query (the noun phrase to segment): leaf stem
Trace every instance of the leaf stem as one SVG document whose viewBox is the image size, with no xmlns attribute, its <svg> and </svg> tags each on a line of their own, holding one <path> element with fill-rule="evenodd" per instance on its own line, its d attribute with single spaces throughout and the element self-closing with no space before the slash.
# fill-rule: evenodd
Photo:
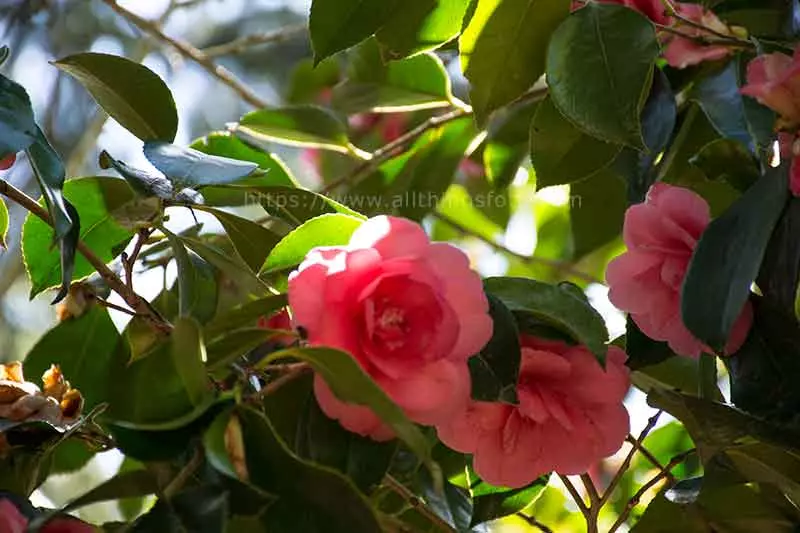
<svg viewBox="0 0 800 533">
<path fill-rule="evenodd" d="M 260 397 L 267 396 L 274 393 L 279 389 L 288 383 L 298 378 L 311 371 L 311 367 L 306 363 L 295 363 L 297 364 L 282 365 L 281 369 L 286 371 L 282 375 L 271 381 L 259 392 Z"/>
<path fill-rule="evenodd" d="M 284 42 L 293 38 L 307 31 L 307 24 L 297 24 L 284 27 L 272 32 L 258 33 L 244 36 L 223 44 L 208 47 L 201 50 L 207 58 L 213 58 L 221 56 L 242 53 L 252 47 L 264 45 Z"/>
<path fill-rule="evenodd" d="M 202 51 L 183 41 L 168 36 L 161 30 L 160 25 L 141 17 L 118 4 L 116 0 L 102 0 L 109 7 L 143 32 L 175 49 L 179 54 L 196 63 L 221 82 L 229 87 L 244 101 L 256 108 L 262 108 L 269 107 L 266 101 L 261 98 L 250 88 L 238 79 L 234 74 L 224 67 L 215 64 L 213 60 Z"/>
<path fill-rule="evenodd" d="M 528 524 L 533 526 L 539 529 L 543 533 L 554 533 L 552 529 L 540 522 L 533 516 L 528 516 L 520 512 L 515 515 L 528 523 Z"/>
<path fill-rule="evenodd" d="M 160 329 L 169 330 L 171 326 L 146 300 L 131 290 L 84 242 L 79 240 L 77 244 L 77 249 L 86 259 L 104 280 L 110 288 L 119 294 L 123 299 L 136 313 L 148 317 L 153 324 Z M 0 180 L 0 194 L 21 206 L 39 218 L 52 227 L 53 223 L 49 213 L 34 200 L 5 180 Z"/>
</svg>

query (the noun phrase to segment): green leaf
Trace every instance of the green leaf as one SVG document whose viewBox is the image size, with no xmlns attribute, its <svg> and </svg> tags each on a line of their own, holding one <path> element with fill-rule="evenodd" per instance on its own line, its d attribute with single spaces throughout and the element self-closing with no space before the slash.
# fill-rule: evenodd
<svg viewBox="0 0 800 533">
<path fill-rule="evenodd" d="M 325 196 L 305 189 L 282 187 L 247 187 L 247 191 L 251 200 L 260 203 L 267 212 L 284 220 L 294 226 L 299 226 L 304 222 L 315 217 L 329 213 L 339 213 L 359 218 L 365 218 L 361 214 L 334 200 Z"/>
<path fill-rule="evenodd" d="M 696 396 L 700 387 L 700 377 L 698 371 L 698 365 L 696 361 L 685 357 L 675 356 L 656 363 L 637 368 L 631 374 L 632 383 L 643 392 L 648 393 L 655 389 L 663 389 L 674 390 Z M 714 393 L 714 400 L 720 401 L 724 399 L 721 393 L 717 389 Z"/>
<path fill-rule="evenodd" d="M 517 175 L 519 168 L 529 151 L 531 123 L 539 105 L 538 100 L 519 104 L 500 111 L 491 120 L 487 129 L 486 144 L 482 156 L 488 179 L 495 189 L 503 189 L 509 186 Z"/>
<path fill-rule="evenodd" d="M 268 330 L 250 326 L 249 328 L 239 328 L 223 336 L 220 336 L 208 344 L 207 353 L 207 364 L 209 369 L 213 371 L 218 371 L 235 362 L 260 346 L 264 345 L 274 334 Z"/>
<path fill-rule="evenodd" d="M 263 367 L 276 360 L 287 358 L 296 358 L 308 362 L 322 379 L 324 379 L 335 395 L 343 401 L 369 407 L 385 423 L 390 426 L 402 441 L 431 468 L 435 468 L 431 462 L 430 447 L 424 436 L 416 426 L 410 422 L 404 413 L 363 370 L 350 354 L 329 348 L 291 348 L 272 353 L 260 362 L 259 366 Z"/>
<path fill-rule="evenodd" d="M 717 131 L 725 137 L 740 142 L 751 151 L 755 151 L 755 145 L 749 130 L 742 95 L 739 90 L 740 85 L 737 74 L 737 61 L 729 61 L 725 67 L 700 78 L 692 87 L 688 97 L 697 102 Z"/>
<path fill-rule="evenodd" d="M 485 290 L 498 298 L 512 311 L 530 315 L 566 332 L 574 339 L 584 345 L 602 361 L 605 357 L 608 334 L 603 319 L 585 300 L 574 293 L 572 288 L 560 285 L 551 285 L 524 278 L 492 277 L 484 280 Z"/>
<path fill-rule="evenodd" d="M 188 251 L 179 237 L 170 232 L 166 233 L 174 252 L 178 270 L 179 316 L 184 317 L 193 317 L 203 324 L 212 318 L 216 312 L 218 296 L 218 287 L 214 272 L 208 262 L 193 252 Z"/>
<path fill-rule="evenodd" d="M 99 164 L 102 169 L 113 168 L 117 171 L 137 194 L 147 198 L 154 197 L 166 200 L 173 200 L 191 204 L 196 203 L 203 203 L 202 195 L 192 189 L 185 189 L 178 191 L 174 188 L 172 182 L 162 175 L 145 170 L 138 169 L 112 157 L 105 151 L 101 151 L 99 158 Z"/>
<path fill-rule="evenodd" d="M 82 317 L 69 319 L 61 322 L 42 337 L 26 356 L 24 364 L 26 373 L 37 378 L 50 368 L 51 363 L 59 365 L 63 373 L 72 386 L 80 391 L 85 401 L 85 409 L 90 410 L 96 405 L 107 400 L 109 384 L 109 373 L 120 336 L 106 309 L 100 306 L 92 306 Z"/>
<path fill-rule="evenodd" d="M 502 233 L 501 227 L 490 219 L 478 209 L 469 194 L 462 185 L 452 184 L 447 190 L 439 205 L 438 212 L 443 218 L 455 220 L 462 226 L 475 234 L 492 241 L 498 238 Z M 438 217 L 434 222 L 432 239 L 441 241 L 454 240 L 462 236 L 459 232 Z M 505 198 L 490 190 L 485 197 L 489 202 Z"/>
<path fill-rule="evenodd" d="M 171 93 L 163 80 L 146 67 L 122 57 L 97 53 L 82 53 L 63 58 L 53 63 L 56 67 L 72 76 L 88 90 L 92 96 L 103 109 L 126 129 L 143 141 L 154 140 L 172 142 L 177 131 L 178 119 L 176 107 Z"/>
<path fill-rule="evenodd" d="M 611 172 L 604 170 L 597 174 L 570 186 L 570 218 L 575 258 L 580 258 L 619 237 L 622 232 L 625 211 L 627 206 L 626 184 Z"/>
<path fill-rule="evenodd" d="M 222 225 L 228 237 L 242 260 L 255 272 L 260 269 L 270 252 L 281 239 L 281 235 L 265 227 L 250 220 L 216 209 L 198 206 L 195 208 L 213 214 Z"/>
<path fill-rule="evenodd" d="M 7 248 L 7 238 L 9 222 L 9 215 L 7 207 L 4 201 L 0 197 L 0 248 L 5 249 Z"/>
<path fill-rule="evenodd" d="M 530 126 L 530 155 L 536 174 L 536 188 L 541 189 L 554 185 L 570 184 L 592 176 L 611 164 L 622 148 L 620 145 L 605 142 L 584 133 L 558 111 L 551 97 L 547 97 L 538 107 Z"/>
<path fill-rule="evenodd" d="M 156 479 L 150 471 L 143 469 L 138 469 L 118 474 L 87 492 L 81 496 L 73 500 L 63 508 L 64 512 L 77 509 L 95 503 L 126 498 L 145 496 L 156 493 L 159 487 Z"/>
<path fill-rule="evenodd" d="M 242 284 L 246 284 L 248 289 L 257 295 L 263 295 L 268 291 L 268 287 L 250 268 L 238 255 L 226 252 L 217 247 L 197 238 L 179 235 L 179 240 L 207 263 L 219 270 L 228 278 Z"/>
<path fill-rule="evenodd" d="M 549 475 L 544 475 L 526 486 L 516 489 L 510 489 L 494 487 L 482 482 L 477 487 L 473 487 L 473 514 L 471 524 L 472 526 L 514 514 L 523 510 L 536 500 L 546 487 L 549 481 Z"/>
<path fill-rule="evenodd" d="M 331 246 L 347 244 L 352 234 L 361 224 L 364 220 L 343 214 L 326 214 L 308 220 L 284 237 L 272 250 L 261 268 L 262 273 L 287 269 L 300 264 L 310 250 L 319 246 Z"/>
<path fill-rule="evenodd" d="M 144 144 L 143 151 L 146 158 L 169 179 L 180 188 L 187 186 L 196 187 L 232 183 L 250 175 L 258 168 L 257 164 L 219 156 L 209 155 L 191 148 L 185 148 L 169 143 L 161 141 L 149 141 Z"/>
<path fill-rule="evenodd" d="M 513 314 L 500 299 L 491 294 L 487 294 L 489 305 L 489 313 L 493 321 L 493 334 L 489 341 L 478 354 L 470 358 L 468 362 L 472 381 L 472 398 L 479 401 L 504 402 L 514 404 L 518 403 L 516 392 L 521 360 L 521 351 L 519 339 L 519 333 Z"/>
<path fill-rule="evenodd" d="M 703 147 L 689 162 L 702 170 L 706 177 L 711 180 L 724 180 L 740 191 L 744 192 L 759 178 L 760 174 L 757 161 L 744 145 L 734 140 L 728 139 L 718 139 Z"/>
<path fill-rule="evenodd" d="M 221 533 L 225 531 L 228 515 L 228 493 L 219 485 L 199 485 L 185 489 L 168 500 L 160 499 L 148 513 L 138 519 L 131 529 L 131 533 L 147 533 L 157 531 L 161 533 L 182 533 L 191 531 L 193 533 Z"/>
<path fill-rule="evenodd" d="M 0 74 L 0 155 L 13 154 L 26 149 L 35 142 L 39 134 L 38 127 L 36 126 L 29 96 L 22 86 Z"/>
<path fill-rule="evenodd" d="M 757 274 L 772 232 L 789 197 L 788 182 L 788 164 L 776 169 L 771 169 L 763 176 L 720 217 L 712 221 L 703 234 L 694 252 L 681 292 L 681 316 L 688 329 L 698 338 L 716 350 L 722 351 L 730 332 L 750 293 L 750 287 Z"/>
<path fill-rule="evenodd" d="M 352 57 L 346 80 L 334 88 L 332 98 L 333 107 L 347 114 L 367 111 L 382 112 L 399 112 L 448 106 L 453 99 L 451 91 L 451 83 L 442 61 L 434 55 L 428 53 L 404 60 L 391 62 L 384 64 L 376 40 L 370 39 L 359 46 Z"/>
<path fill-rule="evenodd" d="M 292 146 L 311 147 L 322 148 L 343 153 L 350 153 L 352 149 L 347 136 L 345 125 L 332 113 L 320 107 L 307 105 L 303 106 L 293 106 L 276 109 L 265 109 L 251 112 L 243 116 L 235 131 L 258 140 L 275 142 Z"/>
<path fill-rule="evenodd" d="M 463 0 L 415 0 L 404 3 L 403 8 L 396 11 L 376 34 L 383 56 L 391 60 L 401 59 L 435 49 L 450 41 L 459 35 L 469 3 Z"/>
<path fill-rule="evenodd" d="M 53 460 L 50 470 L 50 475 L 75 473 L 87 465 L 96 455 L 96 451 L 92 449 L 84 442 L 78 439 L 68 438 L 61 441 L 54 450 L 52 456 Z"/>
<path fill-rule="evenodd" d="M 341 75 L 341 67 L 338 58 L 329 58 L 315 65 L 313 59 L 304 59 L 296 63 L 289 81 L 285 99 L 288 104 L 312 104 L 318 102 L 323 92 L 330 89 L 340 81 Z"/>
<path fill-rule="evenodd" d="M 600 139 L 641 149 L 646 149 L 641 129 L 640 114 L 653 78 L 653 65 L 660 52 L 653 24 L 641 14 L 625 6 L 601 3 L 590 3 L 570 15 L 553 34 L 547 54 L 547 78 L 553 102 L 564 115 L 586 132 Z"/>
<path fill-rule="evenodd" d="M 251 327 L 256 324 L 259 317 L 264 316 L 268 316 L 287 305 L 287 299 L 286 295 L 274 295 L 246 303 L 217 316 L 204 327 L 204 334 L 206 338 L 211 339 L 217 336 L 240 328 Z"/>
<path fill-rule="evenodd" d="M 369 37 L 381 28 L 392 16 L 396 7 L 401 4 L 395 0 L 389 0 L 377 3 L 369 0 L 313 0 L 311 7 L 309 21 L 309 28 L 314 56 L 314 63 L 316 64 L 335 53 L 355 45 Z"/>
<path fill-rule="evenodd" d="M 90 177 L 67 181 L 64 185 L 64 197 L 73 202 L 81 219 L 80 238 L 103 262 L 110 262 L 133 235 L 133 231 L 122 227 L 113 218 L 114 211 L 133 200 L 133 193 L 124 181 L 106 177 Z M 22 251 L 31 281 L 31 297 L 59 283 L 62 277 L 59 253 L 52 249 L 54 233 L 51 227 L 36 217 L 29 215 L 24 224 L 22 234 Z M 75 262 L 74 277 L 83 277 L 93 273 L 94 269 L 86 259 L 79 255 Z"/>
<path fill-rule="evenodd" d="M 192 317 L 182 316 L 175 321 L 173 330 L 171 334 L 171 355 L 176 370 L 193 405 L 200 405 L 208 398 L 209 384 L 205 371 L 206 350 L 199 324 Z"/>
<path fill-rule="evenodd" d="M 471 85 L 470 98 L 479 123 L 483 123 L 491 112 L 514 100 L 524 93 L 544 74 L 548 43 L 555 30 L 569 14 L 570 4 L 569 0 L 480 0 L 472 19 L 459 40 L 462 68 Z"/>
<path fill-rule="evenodd" d="M 675 355 L 666 342 L 655 341 L 646 336 L 639 328 L 635 321 L 628 315 L 626 322 L 626 332 L 623 346 L 628 356 L 626 362 L 626 366 L 632 370 L 636 370 L 640 368 L 658 364 L 667 359 L 671 358 Z M 694 387 L 686 390 L 689 391 L 698 389 Z"/>
<path fill-rule="evenodd" d="M 277 434 L 269 419 L 257 411 L 242 406 L 235 414 L 241 421 L 247 467 L 250 477 L 250 482 L 266 491 L 280 495 L 288 501 L 301 502 L 305 509 L 303 514 L 320 514 L 328 521 L 330 529 L 359 533 L 380 533 L 381 529 L 375 515 L 367 501 L 346 477 L 331 469 L 314 465 L 301 459 L 289 450 Z"/>
</svg>

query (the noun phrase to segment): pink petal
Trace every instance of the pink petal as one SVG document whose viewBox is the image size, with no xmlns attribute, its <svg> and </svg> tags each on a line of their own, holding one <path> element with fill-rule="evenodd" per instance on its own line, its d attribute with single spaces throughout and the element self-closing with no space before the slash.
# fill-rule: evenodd
<svg viewBox="0 0 800 533">
<path fill-rule="evenodd" d="M 415 256 L 424 253 L 429 243 L 427 235 L 420 225 L 407 219 L 382 215 L 366 220 L 352 235 L 348 246 L 350 249 L 371 248 L 376 249 L 384 259 L 409 256 Z"/>
<path fill-rule="evenodd" d="M 317 401 L 322 411 L 330 418 L 336 419 L 346 429 L 360 435 L 369 437 L 377 441 L 387 441 L 395 437 L 394 432 L 377 417 L 372 410 L 364 406 L 346 403 L 338 399 L 333 393 L 322 378 L 317 375 L 314 379 L 314 390 Z"/>
</svg>

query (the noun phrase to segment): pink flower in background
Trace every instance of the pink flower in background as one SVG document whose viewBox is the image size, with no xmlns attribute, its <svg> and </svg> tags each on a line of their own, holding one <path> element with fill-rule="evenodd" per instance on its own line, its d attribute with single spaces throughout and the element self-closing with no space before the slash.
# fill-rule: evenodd
<svg viewBox="0 0 800 533">
<path fill-rule="evenodd" d="M 664 57 L 670 65 L 676 68 L 683 68 L 703 62 L 722 59 L 733 52 L 731 46 L 702 44 L 691 38 L 705 37 L 712 40 L 718 38 L 714 34 L 676 19 L 675 24 L 677 30 L 690 37 L 685 37 L 664 32 L 663 39 L 666 44 L 664 52 Z M 680 16 L 719 34 L 734 36 L 733 31 L 712 12 L 699 4 L 675 2 L 675 9 Z"/>
<path fill-rule="evenodd" d="M 630 207 L 625 214 L 623 238 L 628 250 L 608 264 L 606 276 L 609 287 L 609 299 L 618 308 L 629 313 L 641 331 L 654 340 L 667 342 L 672 350 L 681 355 L 696 357 L 704 350 L 710 351 L 703 343 L 692 335 L 682 321 L 680 310 L 680 289 L 694 250 L 701 235 L 710 221 L 709 208 L 704 199 L 688 189 L 657 183 L 651 187 L 645 202 Z M 735 324 L 725 349 L 725 353 L 733 353 L 743 344 L 752 322 L 752 309 L 748 302 Z"/>
<path fill-rule="evenodd" d="M 466 410 L 437 426 L 439 437 L 446 445 L 460 452 L 473 454 L 473 467 L 482 479 L 494 485 L 516 488 L 526 485 L 541 475 L 554 471 L 563 474 L 576 474 L 585 472 L 600 459 L 613 454 L 621 447 L 629 430 L 629 416 L 622 402 L 630 386 L 629 373 L 625 365 L 626 355 L 619 347 L 610 346 L 607 354 L 605 371 L 585 346 L 570 346 L 561 342 L 547 341 L 522 335 L 522 358 L 517 390 L 519 404 L 515 406 L 503 403 L 472 401 Z"/>
<path fill-rule="evenodd" d="M 262 329 L 273 330 L 292 330 L 291 319 L 286 309 L 282 309 L 268 317 L 260 317 L 258 320 L 257 326 Z M 275 337 L 271 337 L 270 340 L 279 343 L 286 345 L 292 344 L 295 340 L 296 336 L 289 334 L 277 335 Z"/>
<path fill-rule="evenodd" d="M 0 533 L 26 533 L 28 529 L 28 520 L 16 507 L 11 501 L 4 499 L 0 501 Z M 70 517 L 56 517 L 48 522 L 46 525 L 38 530 L 42 533 L 93 533 L 96 529 L 89 524 Z"/>
<path fill-rule="evenodd" d="M 663 25 L 670 25 L 671 19 L 666 13 L 663 0 L 599 0 L 604 3 L 623 5 L 641 13 L 655 23 Z M 574 11 L 586 5 L 584 1 L 573 0 L 571 9 Z"/>
<path fill-rule="evenodd" d="M 795 133 L 779 132 L 778 137 L 779 149 L 781 158 L 791 158 L 790 169 L 790 190 L 795 197 L 800 197 L 800 140 Z"/>
<path fill-rule="evenodd" d="M 481 349 L 492 335 L 492 324 L 480 277 L 470 269 L 468 257 L 457 248 L 445 243 L 431 243 L 421 226 L 407 219 L 379 215 L 364 222 L 352 236 L 347 246 L 317 248 L 311 251 L 298 269 L 290 275 L 288 293 L 295 324 L 305 328 L 309 345 L 333 347 L 350 353 L 362 367 L 415 422 L 431 425 L 441 422 L 463 407 L 469 399 L 470 379 L 466 360 Z M 321 378 L 315 377 L 315 394 L 322 410 L 349 430 L 381 440 L 391 438 L 393 433 L 367 408 L 344 403 L 335 397 Z"/>
<path fill-rule="evenodd" d="M 752 97 L 762 104 L 770 108 L 780 115 L 779 127 L 786 128 L 792 128 L 800 125 L 800 45 L 791 57 L 782 53 L 775 53 L 758 56 L 749 63 L 747 69 L 747 84 L 740 90 L 744 94 Z"/>
<path fill-rule="evenodd" d="M 16 154 L 11 154 L 1 159 L 0 160 L 0 170 L 6 170 L 12 167 L 16 160 Z"/>
</svg>

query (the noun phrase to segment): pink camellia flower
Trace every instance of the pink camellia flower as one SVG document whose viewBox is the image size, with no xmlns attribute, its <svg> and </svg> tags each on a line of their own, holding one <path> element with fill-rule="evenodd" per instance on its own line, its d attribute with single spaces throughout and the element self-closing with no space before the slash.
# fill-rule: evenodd
<svg viewBox="0 0 800 533">
<path fill-rule="evenodd" d="M 677 20 L 674 26 L 685 36 L 663 32 L 662 36 L 666 44 L 664 52 L 664 57 L 671 66 L 682 69 L 706 61 L 720 60 L 733 52 L 732 47 L 723 45 L 707 45 L 692 39 L 697 38 L 719 39 L 713 33 Z M 734 32 L 713 13 L 700 4 L 675 2 L 674 6 L 677 12 L 682 18 L 709 29 L 718 34 L 733 36 Z"/>
<path fill-rule="evenodd" d="M 655 340 L 666 341 L 674 352 L 681 355 L 696 357 L 703 351 L 712 351 L 691 334 L 682 321 L 680 309 L 680 289 L 698 240 L 710 221 L 709 207 L 703 198 L 688 189 L 657 183 L 649 191 L 645 202 L 630 207 L 625 214 L 623 238 L 628 250 L 608 264 L 606 276 L 609 287 L 609 299 L 617 308 L 628 312 L 643 333 Z M 752 322 L 752 309 L 748 301 L 734 325 L 724 353 L 733 353 L 743 344 Z"/>
<path fill-rule="evenodd" d="M 790 168 L 790 190 L 795 197 L 800 197 L 800 140 L 795 133 L 779 132 L 778 137 L 779 150 L 781 158 L 787 158 L 791 159 Z"/>
<path fill-rule="evenodd" d="M 599 0 L 603 3 L 616 4 L 625 6 L 641 13 L 654 22 L 661 25 L 669 25 L 672 19 L 667 15 L 663 0 Z M 573 0 L 571 6 L 572 12 L 582 7 L 586 4 L 586 0 Z"/>
<path fill-rule="evenodd" d="M 752 97 L 762 104 L 770 108 L 780 115 L 779 128 L 792 128 L 800 126 L 800 46 L 797 46 L 792 57 L 782 53 L 775 53 L 758 56 L 749 63 L 747 69 L 747 84 L 740 90 L 744 94 Z"/>
<path fill-rule="evenodd" d="M 262 329 L 282 331 L 288 331 L 292 329 L 291 319 L 286 309 L 282 309 L 268 317 L 260 317 L 257 323 L 257 327 Z M 269 339 L 271 341 L 286 345 L 292 344 L 296 338 L 293 334 L 288 334 L 277 335 Z"/>
<path fill-rule="evenodd" d="M 25 533 L 28 529 L 28 520 L 17 508 L 11 501 L 4 499 L 0 501 L 0 533 Z M 55 517 L 38 530 L 42 533 L 93 533 L 96 529 L 91 525 L 74 518 L 68 517 Z"/>
<path fill-rule="evenodd" d="M 446 419 L 468 403 L 471 383 L 466 360 L 481 349 L 492 335 L 492 323 L 480 278 L 470 267 L 467 256 L 454 246 L 444 243 L 431 243 L 420 225 L 403 218 L 379 216 L 364 222 L 353 234 L 347 246 L 317 248 L 311 251 L 298 269 L 290 275 L 288 294 L 295 324 L 305 328 L 309 345 L 333 347 L 348 352 L 393 400 L 416 422 L 433 425 Z M 379 440 L 392 439 L 393 433 L 368 408 L 344 403 L 337 398 L 318 375 L 313 386 L 321 409 L 349 430 Z"/>
<path fill-rule="evenodd" d="M 519 404 L 515 406 L 503 403 L 474 401 L 462 412 L 436 427 L 442 443 L 460 452 L 473 454 L 473 467 L 482 479 L 493 485 L 515 488 L 526 485 L 541 475 L 554 471 L 568 475 L 586 472 L 600 459 L 613 454 L 621 447 L 629 430 L 629 416 L 622 402 L 630 386 L 629 374 L 625 363 L 627 356 L 619 347 L 610 346 L 607 354 L 605 371 L 585 346 L 570 346 L 562 342 L 547 341 L 524 335 L 521 339 L 522 357 L 517 389 Z"/>
</svg>

